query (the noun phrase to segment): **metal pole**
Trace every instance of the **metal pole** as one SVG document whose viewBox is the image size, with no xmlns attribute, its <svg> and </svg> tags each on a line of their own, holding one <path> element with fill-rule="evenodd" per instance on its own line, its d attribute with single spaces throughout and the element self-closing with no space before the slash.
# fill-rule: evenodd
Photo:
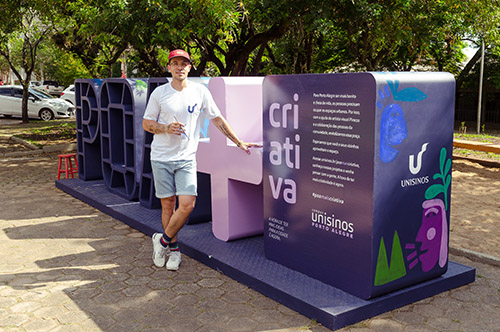
<svg viewBox="0 0 500 332">
<path fill-rule="evenodd" d="M 483 80 L 484 72 L 484 68 L 485 48 L 484 41 L 483 39 L 481 46 L 481 58 L 480 69 L 479 90 L 478 106 L 477 123 L 477 135 L 481 134 L 481 116 L 482 100 Z"/>
</svg>

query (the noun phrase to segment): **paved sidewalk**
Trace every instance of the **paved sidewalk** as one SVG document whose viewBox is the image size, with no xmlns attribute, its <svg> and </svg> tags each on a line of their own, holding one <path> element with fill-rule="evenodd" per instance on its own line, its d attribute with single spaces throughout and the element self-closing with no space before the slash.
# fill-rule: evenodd
<svg viewBox="0 0 500 332">
<path fill-rule="evenodd" d="M 57 172 L 57 154 L 41 154 L 16 158 L 0 158 L 0 331 L 151 331 L 180 332 L 225 331 L 322 332 L 328 329 L 186 256 L 179 271 L 171 272 L 153 266 L 151 259 L 152 248 L 150 238 L 55 188 L 54 182 Z M 465 286 L 404 307 L 339 330 L 356 332 L 373 331 L 500 331 L 500 267 L 483 263 L 473 255 L 474 261 L 464 257 L 451 255 L 449 259 L 477 268 L 477 281 Z M 486 241 L 486 245 L 496 246 L 497 241 Z M 450 243 L 454 243 L 452 231 Z"/>
</svg>

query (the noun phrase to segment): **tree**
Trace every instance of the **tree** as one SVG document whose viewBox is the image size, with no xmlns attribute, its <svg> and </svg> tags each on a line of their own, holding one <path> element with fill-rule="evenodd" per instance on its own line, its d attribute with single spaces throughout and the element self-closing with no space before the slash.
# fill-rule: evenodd
<svg viewBox="0 0 500 332">
<path fill-rule="evenodd" d="M 142 70 L 150 75 L 167 74 L 165 58 L 169 50 L 176 48 L 185 48 L 194 56 L 197 66 L 192 69 L 192 75 L 200 75 L 207 70 L 215 68 L 218 75 L 235 76 L 258 72 L 264 52 L 269 51 L 269 43 L 283 36 L 296 18 L 311 10 L 301 1 L 261 1 L 253 0 L 236 2 L 232 0 L 170 0 L 158 1 L 136 0 L 130 2 L 124 11 L 123 20 L 124 27 L 122 35 L 134 50 Z"/>
<path fill-rule="evenodd" d="M 123 16 L 126 9 L 127 1 L 104 0 L 100 1 L 88 0 L 51 0 L 54 11 L 60 22 L 56 27 L 52 39 L 59 48 L 79 58 L 93 77 L 104 77 L 111 76 L 112 67 L 118 60 L 128 45 L 127 41 L 123 39 Z"/>
<path fill-rule="evenodd" d="M 500 25 L 500 1 L 496 0 L 480 0 L 478 1 L 468 1 L 460 4 L 459 9 L 465 14 L 463 15 L 465 30 L 465 38 L 477 46 L 478 50 L 465 66 L 457 77 L 457 90 L 459 90 L 466 79 L 469 75 L 476 64 L 481 58 L 481 54 L 480 45 L 484 42 L 487 50 L 494 54 L 500 54 L 500 33 L 499 29 Z"/>
<path fill-rule="evenodd" d="M 282 0 L 278 1 L 250 1 L 235 3 L 227 0 L 228 6 L 222 13 L 230 13 L 234 15 L 221 20 L 214 26 L 216 30 L 201 36 L 192 34 L 192 37 L 203 58 L 214 63 L 219 70 L 221 75 L 234 76 L 241 76 L 250 73 L 255 74 L 259 72 L 261 61 L 265 51 L 270 51 L 269 46 L 271 42 L 284 36 L 293 22 L 303 15 L 311 12 L 311 4 L 300 1 Z M 223 27 L 226 22 L 232 23 L 230 27 Z M 233 3 L 233 8 L 228 7 Z"/>
<path fill-rule="evenodd" d="M 42 44 L 37 56 L 38 62 L 43 64 L 43 76 L 48 79 L 55 79 L 60 85 L 67 86 L 74 83 L 74 80 L 78 78 L 91 78 L 96 76 L 91 75 L 78 56 L 75 56 L 71 53 L 61 49 L 56 46 L 50 38 Z M 35 75 L 42 77 L 39 67 L 35 68 Z"/>
<path fill-rule="evenodd" d="M 44 1 L 34 0 L 5 0 L 0 3 L 0 12 L 8 14 L 0 17 L 0 55 L 4 57 L 23 87 L 22 114 L 22 122 L 28 123 L 28 103 L 29 89 L 31 77 L 35 67 L 37 54 L 40 44 L 48 34 L 52 27 L 52 22 L 47 19 L 43 14 L 46 5 Z M 18 66 L 16 62 L 16 55 L 22 61 Z M 21 68 L 24 72 L 24 77 L 22 76 Z"/>
<path fill-rule="evenodd" d="M 324 2 L 314 8 L 309 15 L 300 17 L 293 22 L 293 28 L 280 40 L 273 43 L 273 53 L 289 61 L 281 63 L 288 67 L 290 63 L 298 62 L 294 68 L 288 68 L 294 72 L 326 72 L 336 70 L 346 71 L 373 70 L 409 71 L 419 64 L 423 68 L 433 68 L 458 72 L 457 66 L 463 59 L 461 37 L 464 33 L 463 16 L 456 5 L 459 0 L 398 0 L 390 1 L 358 0 L 340 0 L 332 2 Z M 284 67 L 276 63 L 276 68 Z"/>
</svg>

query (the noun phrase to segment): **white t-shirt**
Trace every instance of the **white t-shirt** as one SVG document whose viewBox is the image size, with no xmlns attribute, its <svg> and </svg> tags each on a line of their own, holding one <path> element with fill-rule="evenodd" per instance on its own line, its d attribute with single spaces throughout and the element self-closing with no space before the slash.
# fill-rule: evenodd
<svg viewBox="0 0 500 332">
<path fill-rule="evenodd" d="M 183 123 L 186 135 L 182 134 L 180 136 L 171 134 L 155 134 L 151 146 L 151 160 L 162 161 L 194 160 L 198 145 L 200 133 L 200 129 L 205 119 L 212 119 L 221 115 L 220 111 L 214 101 L 211 94 L 205 86 L 199 83 L 188 81 L 188 86 L 181 91 L 175 90 L 169 83 L 159 86 L 152 92 L 143 118 L 156 121 L 161 124 L 168 124 L 176 121 Z"/>
</svg>

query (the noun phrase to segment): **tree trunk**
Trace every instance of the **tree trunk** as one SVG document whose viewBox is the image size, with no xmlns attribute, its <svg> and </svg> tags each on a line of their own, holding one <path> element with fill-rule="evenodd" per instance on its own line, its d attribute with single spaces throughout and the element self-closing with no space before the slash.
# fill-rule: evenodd
<svg viewBox="0 0 500 332">
<path fill-rule="evenodd" d="M 472 58 L 471 58 L 463 69 L 458 76 L 456 80 L 456 89 L 458 92 L 461 88 L 461 87 L 464 82 L 465 78 L 472 70 L 475 64 L 480 60 L 481 56 L 481 49 L 479 48 Z"/>
<path fill-rule="evenodd" d="M 28 79 L 24 81 L 23 88 L 22 108 L 22 123 L 29 123 L 28 111 L 29 93 L 29 88 L 30 80 Z"/>
</svg>

